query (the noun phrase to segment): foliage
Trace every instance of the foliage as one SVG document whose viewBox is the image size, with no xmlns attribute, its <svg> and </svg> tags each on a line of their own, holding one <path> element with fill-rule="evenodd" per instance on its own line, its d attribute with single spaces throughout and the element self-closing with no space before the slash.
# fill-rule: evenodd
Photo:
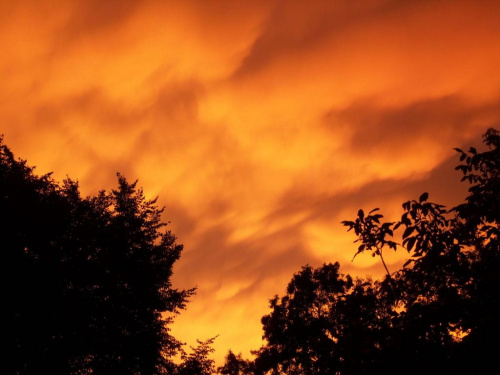
<svg viewBox="0 0 500 375">
<path fill-rule="evenodd" d="M 191 347 L 192 352 L 188 355 L 183 351 L 182 356 L 183 362 L 178 367 L 176 374 L 181 375 L 212 375 L 215 371 L 214 360 L 208 357 L 210 354 L 214 352 L 212 345 L 216 337 L 214 337 L 204 341 L 197 340 L 198 346 L 196 347 Z"/>
<path fill-rule="evenodd" d="M 258 351 L 255 366 L 256 373 L 287 374 L 318 374 L 335 373 L 344 368 L 356 369 L 360 371 L 372 361 L 371 355 L 384 338 L 381 334 L 384 327 L 382 321 L 377 318 L 383 313 L 373 283 L 369 280 L 353 279 L 349 276 L 344 276 L 339 273 L 339 263 L 325 265 L 317 269 L 307 266 L 294 276 L 288 286 L 286 296 L 273 298 L 270 303 L 273 312 L 263 317 L 264 337 L 268 344 Z"/>
<path fill-rule="evenodd" d="M 242 375 L 250 373 L 250 365 L 251 367 L 250 361 L 242 359 L 241 353 L 236 356 L 230 349 L 225 358 L 225 362 L 223 366 L 218 367 L 217 372 L 222 375 Z"/>
<path fill-rule="evenodd" d="M 68 179 L 60 186 L 49 175 L 38 177 L 25 161 L 15 159 L 9 148 L 0 142 L 0 232 L 4 317 L 7 329 L 1 334 L 6 357 L 2 362 L 3 373 L 29 374 L 34 373 L 95 374 L 150 374 L 171 373 L 175 367 L 170 358 L 179 351 L 181 344 L 169 334 L 170 319 L 162 318 L 164 313 L 177 314 L 195 290 L 176 290 L 171 286 L 172 267 L 181 254 L 182 246 L 175 242 L 175 237 L 161 220 L 163 210 L 156 207 L 156 199 L 148 201 L 136 186 L 137 182 L 131 183 L 118 174 L 118 188 L 110 192 L 102 191 L 93 197 L 81 198 L 77 182 Z"/>
<path fill-rule="evenodd" d="M 356 234 L 359 245 L 355 256 L 368 250 L 374 256 L 379 256 L 387 272 L 383 281 L 359 280 L 338 274 L 338 264 L 328 264 L 316 269 L 307 266 L 294 276 L 282 298 L 277 296 L 270 301 L 271 313 L 262 319 L 266 344 L 255 353 L 254 369 L 256 374 L 353 374 L 376 373 L 394 374 L 403 372 L 412 374 L 433 373 L 486 373 L 495 366 L 495 344 L 500 334 L 500 309 L 497 303 L 500 297 L 500 263 L 499 240 L 500 206 L 500 132 L 490 128 L 483 137 L 488 150 L 481 152 L 472 147 L 466 152 L 458 149 L 461 164 L 455 168 L 463 173 L 462 181 L 471 183 L 465 202 L 449 210 L 442 205 L 430 201 L 426 192 L 417 199 L 403 203 L 403 214 L 398 222 L 383 222 L 383 216 L 377 208 L 367 213 L 360 209 L 355 220 L 342 223 Z M 401 270 L 389 273 L 382 254 L 385 249 L 407 251 L 410 257 Z M 395 238 L 401 238 L 400 244 Z"/>
</svg>

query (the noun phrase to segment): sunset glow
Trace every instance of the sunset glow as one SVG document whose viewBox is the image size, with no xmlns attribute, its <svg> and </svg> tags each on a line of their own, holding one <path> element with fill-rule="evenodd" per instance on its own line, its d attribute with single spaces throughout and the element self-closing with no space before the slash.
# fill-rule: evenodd
<svg viewBox="0 0 500 375">
<path fill-rule="evenodd" d="M 138 179 L 147 197 L 159 196 L 160 205 L 165 206 L 164 219 L 185 249 L 174 270 L 174 288 L 198 287 L 197 293 L 172 326 L 173 336 L 190 345 L 217 335 L 214 358 L 220 363 L 229 348 L 245 357 L 261 345 L 261 318 L 268 310 L 268 299 L 283 292 L 292 275 L 307 263 L 314 266 L 339 260 L 343 273 L 379 276 L 385 272 L 378 259 L 362 254 L 351 263 L 356 247 L 340 221 L 353 219 L 358 209 L 380 207 L 387 218 L 397 220 L 402 202 L 428 190 L 431 200 L 453 205 L 462 199 L 466 186 L 459 186 L 460 175 L 452 171 L 458 160 L 452 148 L 479 143 L 486 128 L 500 125 L 500 2 L 496 1 L 251 1 L 49 1 L 33 0 L 20 2 L 0 1 L 0 133 L 13 152 L 43 173 L 53 171 L 54 179 L 77 178 L 84 195 L 116 187 L 116 171 L 131 180 Z M 388 267 L 399 265 L 404 254 L 387 254 Z"/>
</svg>

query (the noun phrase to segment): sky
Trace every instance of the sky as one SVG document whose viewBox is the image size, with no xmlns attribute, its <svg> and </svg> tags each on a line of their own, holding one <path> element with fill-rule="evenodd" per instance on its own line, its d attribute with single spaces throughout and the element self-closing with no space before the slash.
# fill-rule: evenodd
<svg viewBox="0 0 500 375">
<path fill-rule="evenodd" d="M 38 0 L 0 1 L 0 133 L 14 153 L 36 167 L 38 173 L 54 172 L 54 179 L 76 178 L 85 196 L 117 186 L 117 171 L 142 186 L 147 197 L 158 197 L 170 229 L 185 248 L 174 270 L 174 288 L 198 287 L 197 293 L 172 326 L 172 334 L 189 345 L 216 336 L 214 358 L 220 363 L 229 348 L 247 357 L 262 344 L 261 317 L 269 311 L 268 300 L 276 294 L 283 294 L 292 275 L 307 264 L 315 266 L 338 261 L 344 274 L 380 277 L 384 272 L 380 261 L 367 254 L 352 259 L 356 249 L 354 234 L 346 232 L 340 221 L 354 219 L 358 210 L 380 207 L 387 220 L 397 220 L 401 214 L 401 203 L 429 191 L 430 200 L 452 206 L 464 198 L 467 186 L 459 183 L 461 175 L 453 169 L 459 162 L 453 147 L 480 146 L 482 134 L 490 127 L 500 128 L 500 1 L 381 0 L 283 1 L 273 0 L 235 1 Z M 406 254 L 387 254 L 388 268 L 395 271 Z"/>
</svg>

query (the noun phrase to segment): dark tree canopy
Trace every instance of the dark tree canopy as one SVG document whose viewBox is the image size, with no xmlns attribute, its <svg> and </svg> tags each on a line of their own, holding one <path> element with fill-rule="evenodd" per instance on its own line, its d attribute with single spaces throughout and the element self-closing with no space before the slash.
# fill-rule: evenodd
<svg viewBox="0 0 500 375">
<path fill-rule="evenodd" d="M 225 358 L 225 362 L 223 366 L 220 366 L 217 370 L 218 374 L 225 375 L 243 375 L 249 373 L 250 369 L 250 361 L 243 359 L 241 353 L 236 355 L 230 350 L 229 351 Z"/>
<path fill-rule="evenodd" d="M 212 375 L 215 371 L 214 360 L 208 357 L 210 354 L 214 352 L 212 345 L 216 337 L 203 341 L 197 340 L 198 345 L 195 347 L 191 347 L 191 353 L 189 354 L 182 352 L 182 362 L 177 369 L 176 375 Z"/>
<path fill-rule="evenodd" d="M 255 352 L 256 356 L 247 373 L 260 374 L 435 374 L 439 373 L 486 374 L 496 367 L 497 343 L 500 336 L 500 256 L 499 241 L 500 227 L 500 132 L 490 128 L 484 135 L 484 142 L 488 149 L 481 152 L 472 147 L 467 152 L 457 149 L 461 164 L 455 168 L 463 173 L 462 181 L 470 182 L 469 192 L 463 203 L 451 209 L 429 201 L 429 196 L 426 192 L 417 199 L 403 203 L 403 213 L 399 222 L 383 222 L 378 207 L 367 214 L 360 209 L 355 220 L 342 222 L 358 236 L 359 245 L 356 254 L 371 252 L 373 256 L 379 256 L 384 266 L 383 251 L 407 251 L 410 257 L 402 269 L 392 273 L 386 267 L 387 275 L 382 281 L 356 279 L 341 275 L 338 264 L 327 264 L 317 269 L 307 266 L 293 277 L 283 298 L 277 296 L 270 301 L 271 313 L 262 318 L 266 344 Z"/>
<path fill-rule="evenodd" d="M 366 361 L 371 361 L 370 354 L 380 344 L 381 334 L 384 328 L 377 316 L 384 313 L 380 308 L 376 293 L 370 281 L 354 280 L 349 276 L 344 276 L 339 273 L 339 263 L 325 265 L 317 269 L 307 266 L 294 276 L 288 286 L 286 296 L 273 298 L 270 304 L 272 313 L 263 317 L 264 337 L 268 344 L 258 351 L 255 366 L 258 373 L 268 371 L 274 374 L 333 374 L 344 368 L 350 368 L 355 373 L 367 365 Z"/>
<path fill-rule="evenodd" d="M 60 186 L 49 175 L 37 176 L 25 161 L 16 159 L 7 146 L 0 139 L 0 239 L 3 301 L 2 358 L 2 374 L 38 374 L 43 373 L 66 374 L 157 374 L 172 373 L 175 366 L 171 360 L 180 350 L 182 344 L 169 334 L 170 319 L 162 317 L 165 312 L 172 316 L 181 310 L 194 290 L 176 290 L 171 286 L 172 266 L 183 250 L 161 219 L 162 210 L 157 207 L 156 200 L 146 200 L 141 189 L 118 174 L 118 188 L 110 192 L 102 191 L 94 197 L 81 198 L 77 182 L 68 179 Z"/>
</svg>

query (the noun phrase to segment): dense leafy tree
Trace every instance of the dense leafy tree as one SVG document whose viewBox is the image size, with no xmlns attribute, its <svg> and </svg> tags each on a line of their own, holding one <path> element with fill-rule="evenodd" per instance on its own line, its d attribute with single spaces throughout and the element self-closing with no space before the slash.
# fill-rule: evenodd
<svg viewBox="0 0 500 375">
<path fill-rule="evenodd" d="M 458 149 L 461 163 L 456 169 L 463 172 L 463 181 L 468 181 L 471 185 L 464 203 L 448 210 L 442 205 L 430 202 L 426 192 L 417 199 L 403 203 L 403 213 L 399 222 L 384 222 L 378 208 L 366 214 L 360 209 L 355 220 L 342 222 L 357 235 L 359 244 L 356 255 L 366 251 L 380 257 L 388 275 L 380 281 L 356 280 L 338 274 L 338 264 L 329 264 L 316 269 L 305 267 L 290 282 L 286 295 L 271 299 L 271 313 L 262 319 L 266 344 L 256 354 L 253 373 L 286 374 L 320 374 L 407 373 L 411 374 L 434 373 L 488 373 L 495 366 L 496 342 L 500 334 L 500 309 L 497 302 L 500 298 L 500 253 L 499 249 L 500 197 L 500 133 L 490 128 L 483 137 L 488 150 L 479 153 L 474 147 L 467 152 Z M 391 274 L 385 264 L 383 254 L 384 250 L 399 251 L 402 248 L 411 256 L 402 268 Z"/>
<path fill-rule="evenodd" d="M 464 173 L 462 180 L 472 183 L 464 203 L 450 210 L 441 205 L 429 202 L 427 193 L 422 194 L 418 200 L 409 201 L 403 204 L 404 213 L 398 223 L 381 223 L 372 214 L 364 218 L 361 210 L 356 220 L 343 223 L 355 231 L 365 250 L 374 251 L 376 255 L 381 255 L 378 249 L 403 247 L 411 256 L 405 267 L 389 277 L 381 291 L 391 296 L 386 305 L 402 308 L 392 323 L 396 338 L 391 341 L 390 350 L 397 360 L 390 361 L 387 365 L 394 365 L 394 373 L 405 363 L 412 363 L 416 373 L 456 368 L 460 372 L 485 372 L 494 362 L 494 348 L 490 345 L 500 332 L 500 327 L 496 318 L 500 312 L 496 302 L 500 296 L 499 285 L 500 257 L 498 240 L 500 216 L 499 204 L 500 182 L 499 174 L 500 160 L 500 137 L 498 131 L 491 129 L 484 134 L 484 140 L 489 149 L 481 153 L 471 146 L 468 153 L 458 149 L 461 163 L 456 169 Z M 392 230 L 403 229 L 401 245 L 394 243 Z M 385 237 L 376 237 L 382 230 L 386 230 Z M 375 239 L 380 241 L 373 247 Z"/>
<path fill-rule="evenodd" d="M 181 310 L 194 290 L 176 290 L 171 286 L 172 266 L 181 254 L 182 246 L 175 243 L 175 237 L 161 220 L 162 209 L 156 207 L 156 200 L 146 200 L 140 188 L 118 175 L 118 189 L 108 192 L 103 191 L 93 197 L 81 198 L 77 182 L 66 180 L 63 185 L 56 184 L 49 174 L 38 177 L 25 161 L 17 160 L 4 144 L 0 142 L 0 244 L 1 252 L 4 323 L 2 338 L 5 356 L 2 362 L 3 373 L 119 374 L 150 374 L 173 373 L 175 367 L 170 359 L 181 349 L 181 344 L 169 334 L 168 324 L 172 321 L 163 317 L 164 312 L 173 315 Z"/>
<path fill-rule="evenodd" d="M 374 359 L 372 354 L 384 339 L 384 320 L 380 317 L 385 315 L 371 280 L 352 279 L 349 275 L 344 276 L 339 273 L 339 263 L 325 265 L 317 269 L 307 266 L 294 276 L 288 286 L 286 296 L 271 299 L 272 313 L 263 317 L 264 334 L 267 344 L 256 353 L 255 373 L 288 374 L 324 374 L 335 373 L 345 368 L 351 369 L 353 373 L 363 373 L 363 369 L 371 365 Z"/>
<path fill-rule="evenodd" d="M 242 358 L 241 354 L 235 355 L 230 349 L 227 355 L 226 354 L 224 365 L 219 367 L 217 370 L 219 374 L 224 375 L 242 375 L 251 373 L 250 366 L 251 366 L 250 361 L 246 360 Z"/>
<path fill-rule="evenodd" d="M 182 363 L 178 366 L 176 374 L 181 375 L 212 375 L 215 371 L 215 361 L 208 356 L 214 352 L 212 345 L 216 337 L 203 341 L 197 340 L 198 345 L 195 347 L 191 347 L 191 353 L 189 354 L 182 352 Z"/>
<path fill-rule="evenodd" d="M 37 178 L 25 162 L 16 160 L 8 148 L 0 142 L 0 236 L 2 288 L 3 324 L 2 332 L 3 352 L 2 368 L 4 373 L 25 373 L 34 372 L 38 369 L 51 368 L 60 373 L 67 369 L 60 363 L 52 363 L 48 352 L 59 351 L 66 351 L 65 345 L 61 332 L 67 319 L 64 315 L 68 309 L 60 309 L 59 301 L 64 294 L 64 277 L 58 260 L 61 256 L 59 249 L 54 242 L 62 239 L 66 228 L 68 228 L 69 208 L 63 197 L 59 193 L 49 174 Z"/>
</svg>

